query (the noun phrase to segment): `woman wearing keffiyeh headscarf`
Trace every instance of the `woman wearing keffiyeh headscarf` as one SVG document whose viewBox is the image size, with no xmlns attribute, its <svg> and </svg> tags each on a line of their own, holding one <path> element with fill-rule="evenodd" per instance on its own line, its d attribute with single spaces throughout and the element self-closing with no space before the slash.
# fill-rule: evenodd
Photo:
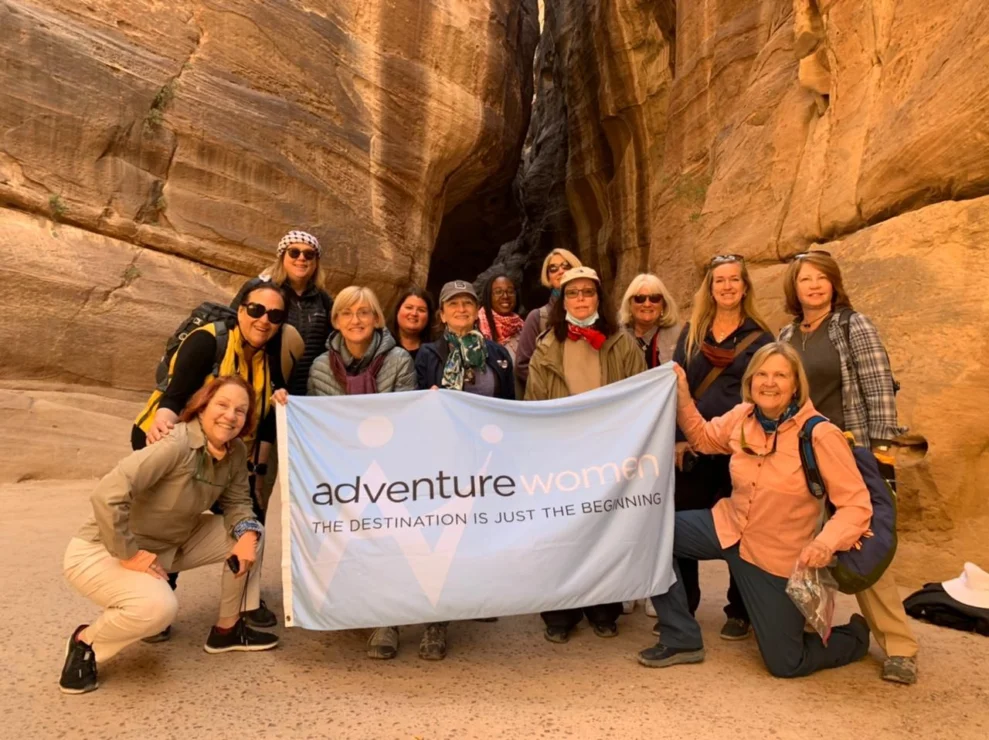
<svg viewBox="0 0 989 740">
<path fill-rule="evenodd" d="M 414 361 L 419 389 L 438 389 L 442 391 L 460 391 L 509 400 L 515 400 L 513 369 L 511 357 L 504 347 L 485 338 L 476 328 L 479 305 L 476 293 L 471 283 L 461 280 L 447 282 L 442 288 L 439 297 L 439 315 L 443 328 L 443 334 L 438 340 L 422 345 Z M 442 660 L 447 654 L 448 622 L 427 624 L 419 649 L 419 657 L 426 660 Z"/>
<path fill-rule="evenodd" d="M 625 379 L 646 370 L 644 355 L 629 334 L 620 328 L 607 311 L 608 303 L 596 271 L 587 267 L 578 267 L 565 272 L 561 281 L 562 299 L 555 304 L 550 314 L 549 328 L 539 340 L 530 362 L 525 400 L 544 400 L 568 397 Z M 546 625 L 544 637 L 551 642 L 566 643 L 570 632 L 586 615 L 598 637 L 613 637 L 617 635 L 617 618 L 622 612 L 622 603 L 616 603 L 544 612 L 542 616 Z"/>
</svg>

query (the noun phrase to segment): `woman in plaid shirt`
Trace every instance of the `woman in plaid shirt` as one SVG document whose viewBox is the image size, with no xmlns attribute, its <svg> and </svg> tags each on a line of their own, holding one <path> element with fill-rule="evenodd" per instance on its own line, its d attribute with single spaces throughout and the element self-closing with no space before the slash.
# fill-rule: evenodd
<svg viewBox="0 0 989 740">
<path fill-rule="evenodd" d="M 886 478 L 893 479 L 893 459 L 889 453 L 891 441 L 907 430 L 898 426 L 895 399 L 896 386 L 886 351 L 875 326 L 867 317 L 854 311 L 844 288 L 839 266 L 827 251 L 814 250 L 797 256 L 789 267 L 784 283 L 787 311 L 797 318 L 781 331 L 779 339 L 790 343 L 801 356 L 808 377 L 812 402 L 818 411 L 843 430 L 852 434 L 857 445 L 868 446 L 874 451 Z M 909 626 L 892 572 L 888 570 L 873 587 L 856 596 L 873 633 L 888 656 L 884 663 L 882 677 L 889 681 L 911 684 L 917 680 L 917 642 Z"/>
</svg>

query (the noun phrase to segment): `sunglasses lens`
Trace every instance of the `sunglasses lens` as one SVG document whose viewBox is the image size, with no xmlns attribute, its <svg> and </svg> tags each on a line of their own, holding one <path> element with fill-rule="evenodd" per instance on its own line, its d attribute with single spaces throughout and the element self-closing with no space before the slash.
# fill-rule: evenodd
<svg viewBox="0 0 989 740">
<path fill-rule="evenodd" d="M 245 306 L 246 313 L 252 318 L 257 319 L 262 317 L 266 311 L 266 307 L 262 304 L 254 303 L 250 303 Z"/>
<path fill-rule="evenodd" d="M 268 317 L 270 322 L 274 324 L 281 324 L 285 320 L 286 314 L 285 310 L 281 309 L 268 309 L 267 311 Z"/>
</svg>

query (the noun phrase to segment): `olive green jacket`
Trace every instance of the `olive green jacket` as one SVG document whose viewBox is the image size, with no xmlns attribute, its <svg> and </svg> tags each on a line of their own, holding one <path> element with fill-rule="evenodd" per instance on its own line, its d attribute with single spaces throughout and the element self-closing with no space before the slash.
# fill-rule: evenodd
<svg viewBox="0 0 989 740">
<path fill-rule="evenodd" d="M 558 340 L 551 330 L 547 330 L 539 339 L 529 363 L 529 372 L 525 393 L 525 400 L 545 400 L 571 397 L 564 375 L 563 364 L 563 343 Z M 643 352 L 625 330 L 619 330 L 607 339 L 599 352 L 602 375 L 602 385 L 613 383 L 643 372 L 647 369 Z"/>
</svg>

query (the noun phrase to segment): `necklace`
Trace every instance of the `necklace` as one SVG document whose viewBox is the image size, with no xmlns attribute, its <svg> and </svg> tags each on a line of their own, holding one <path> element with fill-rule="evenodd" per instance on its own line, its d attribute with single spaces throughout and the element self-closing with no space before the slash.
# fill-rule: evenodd
<svg viewBox="0 0 989 740">
<path fill-rule="evenodd" d="M 738 329 L 741 324 L 741 322 L 734 323 L 728 328 L 724 330 L 719 329 L 717 325 L 717 321 L 712 323 L 712 334 L 717 343 L 721 343 L 729 336 Z"/>
</svg>

